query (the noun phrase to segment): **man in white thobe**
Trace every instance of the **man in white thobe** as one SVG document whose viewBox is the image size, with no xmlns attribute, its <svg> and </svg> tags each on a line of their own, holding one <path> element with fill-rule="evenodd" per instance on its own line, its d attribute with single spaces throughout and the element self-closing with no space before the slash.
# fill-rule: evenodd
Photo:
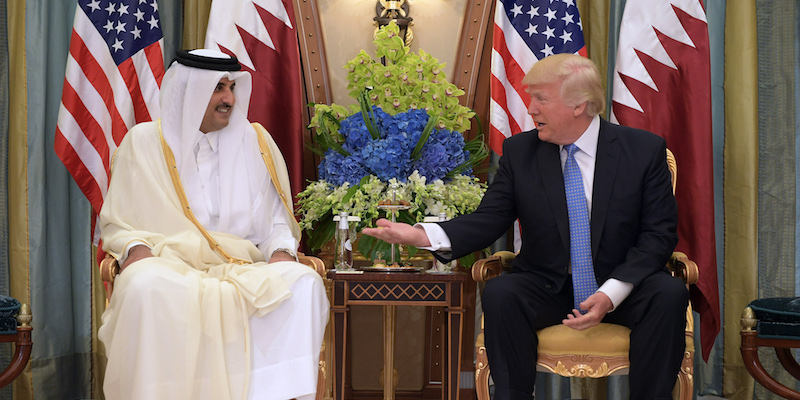
<svg viewBox="0 0 800 400">
<path fill-rule="evenodd" d="M 115 152 L 109 189 L 99 218 L 104 250 L 119 260 L 121 269 L 98 333 L 109 357 L 103 386 L 106 399 L 311 399 L 315 395 L 319 352 L 330 309 L 322 280 L 314 270 L 295 261 L 300 231 L 292 212 L 288 175 L 285 163 L 271 136 L 258 124 L 250 124 L 246 119 L 251 91 L 251 78 L 235 58 L 209 49 L 180 52 L 163 79 L 160 98 L 162 119 L 134 126 Z"/>
</svg>

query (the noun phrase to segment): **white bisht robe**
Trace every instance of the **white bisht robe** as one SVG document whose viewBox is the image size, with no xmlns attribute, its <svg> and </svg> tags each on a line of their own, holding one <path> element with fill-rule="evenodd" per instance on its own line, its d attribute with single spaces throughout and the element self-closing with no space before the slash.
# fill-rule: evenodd
<svg viewBox="0 0 800 400">
<path fill-rule="evenodd" d="M 103 316 L 98 338 L 105 344 L 108 361 L 104 383 L 106 399 L 267 399 L 312 398 L 316 388 L 318 358 L 329 309 L 322 279 L 313 269 L 295 262 L 265 263 L 267 243 L 258 243 L 226 232 L 208 231 L 208 235 L 233 259 L 242 260 L 244 264 L 225 262 L 222 256 L 209 245 L 210 241 L 184 211 L 180 193 L 171 177 L 164 151 L 166 142 L 160 138 L 158 122 L 139 124 L 128 133 L 115 155 L 110 186 L 100 217 L 104 249 L 117 258 L 131 242 L 141 242 L 149 246 L 154 257 L 132 263 L 116 279 L 113 295 Z M 280 157 L 277 162 L 279 179 L 288 188 L 285 165 Z M 243 135 L 244 147 L 259 146 L 255 135 Z M 268 134 L 269 146 L 276 158 L 281 156 Z M 258 228 L 258 220 L 247 223 Z M 287 209 L 287 218 L 296 224 Z M 189 199 L 193 209 L 198 202 Z"/>
</svg>

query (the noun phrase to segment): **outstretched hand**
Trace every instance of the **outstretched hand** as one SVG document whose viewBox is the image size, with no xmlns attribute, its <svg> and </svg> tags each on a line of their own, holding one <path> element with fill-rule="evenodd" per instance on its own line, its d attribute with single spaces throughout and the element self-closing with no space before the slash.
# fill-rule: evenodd
<svg viewBox="0 0 800 400">
<path fill-rule="evenodd" d="M 608 312 L 613 308 L 613 304 L 608 296 L 604 292 L 596 291 L 578 306 L 583 310 L 588 310 L 585 314 L 581 314 L 579 310 L 573 309 L 572 314 L 568 314 L 566 319 L 562 320 L 562 324 L 577 330 L 584 330 L 599 324 Z"/>
<path fill-rule="evenodd" d="M 411 245 L 417 247 L 430 247 L 431 244 L 423 228 L 414 226 L 404 223 L 394 223 L 386 219 L 380 219 L 376 222 L 377 228 L 366 228 L 362 230 L 362 233 L 393 244 L 402 244 Z"/>
</svg>

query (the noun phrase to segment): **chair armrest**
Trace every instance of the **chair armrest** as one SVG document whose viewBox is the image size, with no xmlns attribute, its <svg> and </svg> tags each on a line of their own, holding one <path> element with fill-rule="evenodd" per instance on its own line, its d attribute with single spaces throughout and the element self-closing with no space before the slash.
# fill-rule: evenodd
<svg viewBox="0 0 800 400">
<path fill-rule="evenodd" d="M 689 259 L 684 253 L 674 251 L 667 264 L 667 267 L 673 275 L 680 278 L 685 281 L 687 285 L 696 284 L 699 278 L 699 270 L 695 262 Z"/>
<path fill-rule="evenodd" d="M 106 304 L 108 307 L 108 302 L 110 301 L 113 290 L 115 278 L 120 273 L 120 267 L 118 261 L 111 254 L 107 253 L 100 263 L 99 267 L 102 281 L 104 282 L 106 297 Z"/>
<path fill-rule="evenodd" d="M 18 323 L 16 334 L 8 334 L 0 335 L 0 342 L 5 343 L 15 343 L 15 348 L 14 353 L 6 367 L 0 374 L 0 388 L 5 387 L 17 378 L 23 371 L 26 367 L 30 359 L 33 344 L 32 339 L 32 327 L 29 325 L 32 320 L 32 315 L 30 309 L 27 304 L 22 304 L 16 318 Z"/>
<path fill-rule="evenodd" d="M 487 258 L 481 259 L 475 262 L 471 269 L 472 278 L 477 282 L 485 282 L 499 275 L 504 271 L 510 270 L 512 262 L 516 255 L 515 253 L 508 251 L 499 251 Z"/>
<path fill-rule="evenodd" d="M 327 272 L 327 268 L 325 267 L 324 263 L 320 258 L 312 256 L 308 256 L 302 253 L 298 253 L 298 260 L 299 262 L 312 268 L 321 276 L 324 278 Z"/>
<path fill-rule="evenodd" d="M 115 278 L 120 272 L 120 267 L 118 262 L 111 254 L 107 253 L 102 261 L 101 261 L 99 266 L 101 275 L 103 282 L 107 282 L 113 285 Z"/>
</svg>

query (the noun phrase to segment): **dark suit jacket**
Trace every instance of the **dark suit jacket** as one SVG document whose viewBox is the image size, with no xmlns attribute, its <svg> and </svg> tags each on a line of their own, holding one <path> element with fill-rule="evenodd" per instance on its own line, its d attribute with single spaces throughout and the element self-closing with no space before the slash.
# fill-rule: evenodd
<svg viewBox="0 0 800 400">
<path fill-rule="evenodd" d="M 599 286 L 610 277 L 636 285 L 649 275 L 665 269 L 666 262 L 677 244 L 677 206 L 671 187 L 670 175 L 666 162 L 666 143 L 664 139 L 646 131 L 620 126 L 601 120 L 599 135 L 591 212 L 591 244 L 595 273 Z M 472 213 L 440 224 L 452 242 L 452 257 L 457 258 L 476 250 L 485 248 L 506 232 L 517 217 L 521 222 L 523 245 L 513 264 L 513 272 L 525 271 L 535 273 L 552 283 L 555 291 L 560 291 L 568 276 L 569 254 L 569 229 L 566 199 L 558 145 L 540 141 L 537 130 L 519 134 L 505 140 L 498 170 L 478 209 Z"/>
</svg>

